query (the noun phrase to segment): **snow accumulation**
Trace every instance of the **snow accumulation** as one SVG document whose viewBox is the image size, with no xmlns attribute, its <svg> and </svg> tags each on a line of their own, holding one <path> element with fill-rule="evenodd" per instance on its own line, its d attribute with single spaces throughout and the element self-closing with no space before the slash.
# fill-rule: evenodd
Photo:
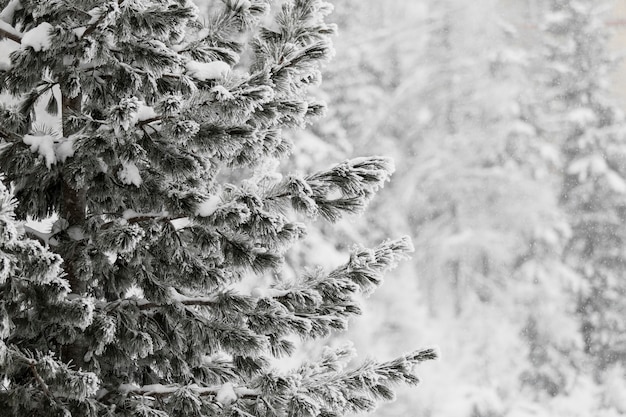
<svg viewBox="0 0 626 417">
<path fill-rule="evenodd" d="M 272 298 L 284 296 L 289 293 L 289 290 L 284 290 L 273 288 L 267 288 L 257 287 L 252 289 L 251 294 L 253 297 L 262 298 Z"/>
<path fill-rule="evenodd" d="M 175 288 L 171 287 L 169 289 L 170 295 L 174 301 L 183 302 L 211 303 L 216 301 L 216 297 L 210 297 L 212 296 L 204 297 L 189 297 L 180 293 Z"/>
<path fill-rule="evenodd" d="M 12 23 L 15 12 L 22 9 L 23 7 L 20 0 L 11 0 L 0 13 L 0 20 L 1 20 L 7 23 Z"/>
<path fill-rule="evenodd" d="M 2 59 L 2 57 L 0 57 L 0 71 L 7 71 L 9 70 L 11 66 L 9 61 L 7 60 Z M 1 44 L 0 47 L 2 46 Z"/>
<path fill-rule="evenodd" d="M 143 182 L 143 181 L 138 168 L 133 162 L 127 161 L 126 162 L 122 161 L 123 168 L 118 173 L 118 178 L 125 184 L 130 185 L 134 185 L 138 188 Z"/>
<path fill-rule="evenodd" d="M 174 228 L 176 230 L 180 230 L 192 224 L 191 220 L 187 217 L 181 217 L 183 218 L 179 218 L 170 220 L 170 222 Z"/>
<path fill-rule="evenodd" d="M 126 393 L 134 391 L 138 391 L 140 388 L 137 384 L 131 383 L 133 384 L 122 384 L 118 387 L 118 391 L 123 394 Z"/>
<path fill-rule="evenodd" d="M 116 261 L 118 257 L 117 253 L 113 252 L 104 252 L 105 257 L 106 256 L 109 263 L 111 265 L 115 264 Z"/>
<path fill-rule="evenodd" d="M 611 170 L 606 173 L 606 179 L 611 189 L 618 193 L 626 193 L 626 181 L 618 174 L 615 171 Z"/>
<path fill-rule="evenodd" d="M 73 148 L 74 138 L 65 138 L 57 139 L 50 135 L 26 135 L 22 138 L 24 143 L 30 146 L 30 150 L 34 153 L 37 152 L 44 158 L 47 168 L 50 169 L 52 165 L 58 162 L 58 161 L 63 162 L 69 157 L 74 156 L 74 150 Z"/>
<path fill-rule="evenodd" d="M 153 107 L 147 105 L 142 101 L 137 102 L 137 107 L 136 111 L 133 111 L 128 121 L 122 123 L 122 127 L 127 130 L 134 126 L 139 122 L 155 118 L 158 116 Z"/>
<path fill-rule="evenodd" d="M 586 180 L 590 174 L 596 176 L 604 174 L 609 170 L 607 163 L 603 156 L 598 154 L 590 155 L 573 161 L 567 169 L 567 174 L 578 175 L 580 181 Z"/>
<path fill-rule="evenodd" d="M 23 138 L 23 142 L 28 145 L 30 145 L 30 149 L 32 153 L 38 152 L 45 160 L 47 168 L 50 169 L 52 164 L 56 163 L 56 155 L 54 151 L 54 139 L 52 136 L 48 135 L 37 136 L 33 135 L 25 135 Z"/>
<path fill-rule="evenodd" d="M 228 405 L 236 401 L 238 397 L 231 382 L 227 382 L 222 385 L 219 389 L 216 394 L 216 401 L 224 405 Z"/>
<path fill-rule="evenodd" d="M 189 75 L 199 80 L 203 81 L 222 78 L 230 72 L 230 66 L 224 62 L 220 61 L 216 61 L 205 63 L 191 60 L 186 63 L 186 68 Z"/>
<path fill-rule="evenodd" d="M 71 31 L 73 31 L 77 37 L 78 38 L 82 38 L 87 28 L 86 26 L 82 26 L 80 27 L 75 28 Z"/>
<path fill-rule="evenodd" d="M 195 215 L 202 217 L 207 217 L 213 214 L 217 209 L 221 202 L 221 198 L 217 195 L 213 195 L 208 199 L 198 205 Z"/>
<path fill-rule="evenodd" d="M 150 119 L 155 118 L 158 116 L 154 109 L 150 106 L 145 105 L 145 103 L 141 102 L 140 101 L 136 116 L 138 121 L 144 121 Z"/>
<path fill-rule="evenodd" d="M 22 39 L 21 44 L 23 48 L 30 46 L 37 52 L 42 51 L 48 50 L 51 46 L 50 33 L 54 27 L 47 22 L 43 22 L 36 27 L 24 33 Z"/>
<path fill-rule="evenodd" d="M 218 85 L 214 87 L 210 90 L 215 94 L 217 100 L 220 101 L 225 101 L 230 100 L 234 98 L 233 94 L 228 91 L 224 86 Z"/>
<path fill-rule="evenodd" d="M 573 110 L 569 112 L 568 118 L 571 122 L 575 123 L 580 126 L 585 126 L 594 122 L 597 120 L 597 117 L 593 110 L 589 108 L 578 108 Z"/>
</svg>

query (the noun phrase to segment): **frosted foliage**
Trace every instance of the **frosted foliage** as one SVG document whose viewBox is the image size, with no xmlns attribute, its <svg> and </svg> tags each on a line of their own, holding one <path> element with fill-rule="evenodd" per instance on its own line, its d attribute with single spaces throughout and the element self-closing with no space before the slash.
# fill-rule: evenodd
<svg viewBox="0 0 626 417">
<path fill-rule="evenodd" d="M 419 392 L 400 392 L 396 403 L 383 405 L 376 415 L 487 416 L 625 416 L 622 406 L 626 337 L 624 322 L 624 221 L 626 181 L 623 101 L 623 64 L 614 59 L 625 32 L 619 21 L 625 14 L 623 3 L 583 0 L 577 1 L 475 2 L 470 6 L 463 0 L 377 2 L 373 0 L 336 2 L 335 21 L 344 37 L 337 40 L 337 59 L 325 72 L 318 96 L 330 102 L 328 118 L 314 125 L 311 131 L 296 135 L 295 162 L 305 168 L 326 155 L 351 150 L 395 156 L 397 170 L 392 181 L 361 220 L 339 225 L 341 231 L 309 227 L 309 237 L 334 240 L 312 255 L 307 246 L 289 260 L 298 265 L 307 256 L 332 259 L 344 236 L 383 236 L 392 231 L 406 231 L 414 237 L 415 255 L 392 285 L 382 289 L 366 301 L 377 306 L 351 325 L 351 335 L 360 351 L 365 345 L 392 355 L 415 341 L 440 340 L 444 353 L 441 363 L 424 368 L 425 387 Z M 350 147 L 338 147 L 346 138 Z"/>
<path fill-rule="evenodd" d="M 327 153 L 304 168 L 283 165 L 296 147 L 290 133 L 303 130 L 326 112 L 326 105 L 318 95 L 322 68 L 333 58 L 335 25 L 327 22 L 333 6 L 322 0 L 205 0 L 196 5 L 189 0 L 65 1 L 0 0 L 0 309 L 0 415 L 147 417 L 339 416 L 371 412 L 379 402 L 393 400 L 396 387 L 418 385 L 418 364 L 436 359 L 440 351 L 417 344 L 381 360 L 355 359 L 350 348 L 328 348 L 303 358 L 296 354 L 300 341 L 314 341 L 321 349 L 330 336 L 346 331 L 350 319 L 364 311 L 361 301 L 382 285 L 384 275 L 408 259 L 415 248 L 404 232 L 390 239 L 381 235 L 370 248 L 359 244 L 360 236 L 347 236 L 345 245 L 328 252 L 323 234 L 315 233 L 303 257 L 293 247 L 306 241 L 307 229 L 316 223 L 347 231 L 339 222 L 366 210 L 396 168 L 391 157 Z M 304 262 L 295 269 L 288 263 L 297 256 Z"/>
<path fill-rule="evenodd" d="M 230 68 L 228 64 L 219 61 L 213 62 L 206 62 L 208 63 L 193 61 L 189 61 L 186 65 L 187 71 L 189 75 L 199 80 L 203 81 L 217 79 L 221 78 L 228 74 Z"/>
<path fill-rule="evenodd" d="M 132 162 L 122 162 L 122 169 L 118 172 L 118 176 L 121 181 L 125 184 L 131 184 L 137 187 L 141 185 L 143 181 L 138 167 Z"/>
</svg>

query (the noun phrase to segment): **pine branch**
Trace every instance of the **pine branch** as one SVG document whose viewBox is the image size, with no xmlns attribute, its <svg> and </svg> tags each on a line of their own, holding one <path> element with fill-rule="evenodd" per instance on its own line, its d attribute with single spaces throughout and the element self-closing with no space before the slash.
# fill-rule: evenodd
<svg viewBox="0 0 626 417">
<path fill-rule="evenodd" d="M 9 39 L 19 44 L 21 44 L 22 39 L 23 35 L 10 25 L 4 21 L 0 20 L 0 37 L 4 37 Z"/>
<path fill-rule="evenodd" d="M 12 132 L 5 130 L 0 126 L 0 137 L 8 142 L 20 142 L 22 141 L 22 137 Z"/>
<path fill-rule="evenodd" d="M 103 13 L 99 16 L 97 20 L 88 27 L 86 29 L 83 33 L 82 37 L 85 37 L 93 33 L 97 28 L 100 23 L 105 19 L 106 15 L 106 14 L 103 10 Z M 124 1 L 125 0 L 118 0 L 118 5 L 121 5 Z"/>
<path fill-rule="evenodd" d="M 217 395 L 225 386 L 231 384 L 218 385 L 203 387 L 193 384 L 185 386 L 171 384 L 167 385 L 158 384 L 139 386 L 128 384 L 122 384 L 117 388 L 116 392 L 126 395 L 132 394 L 141 396 L 160 397 L 166 397 L 175 393 L 184 388 L 188 389 L 195 394 L 200 396 Z M 260 391 L 244 387 L 231 387 L 238 398 L 255 398 L 259 396 Z M 103 397 L 109 396 L 112 392 L 103 392 Z"/>
<path fill-rule="evenodd" d="M 41 377 L 38 372 L 36 368 L 36 364 L 34 361 L 30 361 L 29 360 L 28 365 L 34 377 L 37 382 L 41 387 L 46 396 L 55 402 L 56 402 L 56 400 L 50 391 L 47 385 L 43 379 Z"/>
<path fill-rule="evenodd" d="M 203 297 L 191 298 L 176 301 L 179 303 L 186 306 L 214 306 L 219 303 L 217 297 Z M 137 300 L 136 303 L 140 310 L 147 310 L 157 308 L 163 308 L 169 306 L 166 304 L 156 303 L 145 300 Z"/>
<path fill-rule="evenodd" d="M 233 312 L 238 312 L 251 311 L 254 306 L 254 301 L 252 297 L 241 295 L 228 291 L 218 293 L 206 296 L 185 296 L 174 289 L 170 287 L 170 293 L 172 297 L 172 303 L 155 302 L 145 299 L 133 298 L 116 301 L 108 303 L 104 302 L 97 303 L 97 308 L 108 311 L 121 307 L 135 306 L 140 310 L 146 310 L 162 308 L 166 308 L 176 303 L 186 306 L 195 306 L 214 307 L 227 306 Z"/>
</svg>

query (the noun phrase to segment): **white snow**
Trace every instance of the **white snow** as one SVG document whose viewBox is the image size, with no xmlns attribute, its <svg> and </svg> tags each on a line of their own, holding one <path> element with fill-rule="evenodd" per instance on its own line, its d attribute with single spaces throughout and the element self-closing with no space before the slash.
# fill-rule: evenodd
<svg viewBox="0 0 626 417">
<path fill-rule="evenodd" d="M 74 28 L 73 31 L 77 37 L 77 38 L 81 39 L 84 34 L 87 28 L 85 26 L 81 26 L 81 27 Z"/>
<path fill-rule="evenodd" d="M 216 298 L 211 296 L 199 297 L 190 297 L 182 294 L 172 287 L 169 288 L 170 295 L 174 301 L 192 303 L 196 303 L 200 304 L 207 303 L 212 303 L 216 301 Z"/>
<path fill-rule="evenodd" d="M 608 168 L 607 164 L 603 156 L 595 154 L 597 155 L 589 155 L 574 161 L 570 165 L 567 170 L 567 174 L 578 175 L 580 181 L 583 181 L 587 179 L 589 174 L 596 175 L 606 174 Z"/>
<path fill-rule="evenodd" d="M 289 293 L 289 290 L 270 288 L 256 287 L 252 289 L 251 294 L 253 297 L 262 298 L 271 298 L 280 297 L 285 295 Z"/>
<path fill-rule="evenodd" d="M 154 118 L 158 116 L 154 109 L 150 106 L 148 106 L 144 103 L 140 101 L 136 116 L 138 121 L 142 121 Z"/>
<path fill-rule="evenodd" d="M 604 383 L 604 395 L 606 403 L 607 403 L 618 411 L 620 415 L 626 413 L 626 382 L 623 377 L 624 371 L 621 366 L 614 366 L 607 371 Z"/>
<path fill-rule="evenodd" d="M 186 63 L 186 68 L 189 75 L 199 80 L 203 81 L 221 78 L 228 74 L 230 70 L 230 66 L 224 62 L 220 61 L 216 61 L 205 63 L 191 60 Z"/>
<path fill-rule="evenodd" d="M 581 126 L 584 126 L 589 124 L 595 122 L 597 118 L 593 110 L 589 108 L 580 108 L 572 110 L 569 114 L 567 118 L 571 121 Z"/>
<path fill-rule="evenodd" d="M 176 230 L 180 230 L 187 227 L 192 223 L 190 219 L 187 217 L 181 217 L 183 218 L 172 219 L 170 222 L 175 229 Z"/>
<path fill-rule="evenodd" d="M 211 386 L 207 387 L 201 387 L 196 384 L 187 385 L 187 387 L 200 395 L 214 393 L 216 394 L 216 400 L 222 404 L 227 405 L 237 400 L 239 395 L 255 395 L 260 393 L 256 390 L 249 389 L 245 387 L 235 387 L 229 382 L 222 385 Z M 123 394 L 127 394 L 131 392 L 138 393 L 142 395 L 167 394 L 173 393 L 179 390 L 181 386 L 175 385 L 154 384 L 139 386 L 134 383 L 126 383 L 118 386 L 117 391 Z"/>
<path fill-rule="evenodd" d="M 48 22 L 43 22 L 36 27 L 24 33 L 22 39 L 21 44 L 23 48 L 30 46 L 37 52 L 42 51 L 48 50 L 51 45 L 51 41 L 49 35 L 53 28 Z"/>
<path fill-rule="evenodd" d="M 594 155 L 594 156 L 590 158 L 590 168 L 592 173 L 598 175 L 606 172 L 608 167 L 605 158 L 600 155 Z"/>
<path fill-rule="evenodd" d="M 149 385 L 144 385 L 140 390 L 149 394 L 155 394 L 170 393 L 175 392 L 178 388 L 179 387 L 172 386 L 168 386 L 160 384 L 153 384 Z"/>
<path fill-rule="evenodd" d="M 231 382 L 229 382 L 222 385 L 216 394 L 216 401 L 224 405 L 228 405 L 236 401 L 238 397 Z"/>
<path fill-rule="evenodd" d="M 626 181 L 618 174 L 614 171 L 610 170 L 606 174 L 606 178 L 608 183 L 612 190 L 618 193 L 626 193 Z"/>
<path fill-rule="evenodd" d="M 21 10 L 23 7 L 20 0 L 11 0 L 0 13 L 0 20 L 10 24 L 12 23 L 15 11 Z"/>
<path fill-rule="evenodd" d="M 92 25 L 97 22 L 101 15 L 102 15 L 103 11 L 101 7 L 96 7 L 87 12 L 91 17 L 90 21 L 88 23 L 89 26 Z"/>
<path fill-rule="evenodd" d="M 54 149 L 54 138 L 50 135 L 25 135 L 23 138 L 23 142 L 28 145 L 30 145 L 30 149 L 32 153 L 38 152 L 45 160 L 47 168 L 50 169 L 52 165 L 56 163 L 57 159 Z"/>
<path fill-rule="evenodd" d="M 65 162 L 66 158 L 74 156 L 74 150 L 73 145 L 76 138 L 56 138 L 51 135 L 25 135 L 23 138 L 23 142 L 28 145 L 30 145 L 31 152 L 38 152 L 45 160 L 47 168 L 50 169 L 52 165 L 58 162 Z"/>
<path fill-rule="evenodd" d="M 26 223 L 23 227 L 26 232 L 36 237 L 45 244 L 47 245 L 54 246 L 51 241 L 52 239 L 50 238 L 54 235 L 50 231 L 44 232 L 36 228 L 31 227 L 27 224 Z"/>
<path fill-rule="evenodd" d="M 125 394 L 129 392 L 136 391 L 140 390 L 140 388 L 137 384 L 131 383 L 133 384 L 122 384 L 118 387 L 117 391 L 123 394 Z"/>
<path fill-rule="evenodd" d="M 122 161 L 123 168 L 118 173 L 118 178 L 125 184 L 130 185 L 134 185 L 138 188 L 143 182 L 143 181 L 138 168 L 133 162 L 127 161 Z"/>
<path fill-rule="evenodd" d="M 217 100 L 220 101 L 227 101 L 233 99 L 233 94 L 228 91 L 224 86 L 218 85 L 214 87 L 210 90 L 215 94 Z"/>
<path fill-rule="evenodd" d="M 113 252 L 104 252 L 104 254 L 107 258 L 108 262 L 112 265 L 116 262 L 118 256 L 117 253 Z"/>
<path fill-rule="evenodd" d="M 202 217 L 207 217 L 211 215 L 216 211 L 218 207 L 221 202 L 221 198 L 217 195 L 213 195 L 208 199 L 198 205 L 195 215 Z"/>
<path fill-rule="evenodd" d="M 55 150 L 56 160 L 61 162 L 65 162 L 68 157 L 74 157 L 74 147 L 75 137 L 70 137 L 68 138 L 62 138 L 57 142 L 55 144 Z"/>
</svg>

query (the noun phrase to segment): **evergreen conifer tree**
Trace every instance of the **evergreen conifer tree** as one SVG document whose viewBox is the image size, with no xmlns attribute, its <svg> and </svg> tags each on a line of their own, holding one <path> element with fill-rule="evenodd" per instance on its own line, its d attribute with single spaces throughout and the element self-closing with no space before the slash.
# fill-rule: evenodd
<svg viewBox="0 0 626 417">
<path fill-rule="evenodd" d="M 626 308 L 622 295 L 626 289 L 622 278 L 626 270 L 623 260 L 626 243 L 626 232 L 623 222 L 626 205 L 626 169 L 624 164 L 626 132 L 623 127 L 624 115 L 608 98 L 606 77 L 614 60 L 607 51 L 608 34 L 602 19 L 603 14 L 602 2 L 552 0 L 545 26 L 547 69 L 543 81 L 549 96 L 544 123 L 546 132 L 559 139 L 563 155 L 564 173 L 560 201 L 569 218 L 572 231 L 565 252 L 565 262 L 577 271 L 585 284 L 578 296 L 582 340 L 585 352 L 591 356 L 597 370 L 605 369 L 607 365 L 626 362 L 626 342 L 623 318 Z"/>
<path fill-rule="evenodd" d="M 420 350 L 385 363 L 367 362 L 354 369 L 346 368 L 352 352 L 346 348 L 331 350 L 291 371 L 280 372 L 271 368 L 271 360 L 293 353 L 293 336 L 315 339 L 346 328 L 347 318 L 361 311 L 354 295 L 378 286 L 382 273 L 413 248 L 407 238 L 385 242 L 373 249 L 355 248 L 346 263 L 331 271 L 311 270 L 295 281 L 266 284 L 260 277 L 280 268 L 285 251 L 306 232 L 299 219 L 320 217 L 331 222 L 348 213 L 359 212 L 394 170 L 390 159 L 379 157 L 351 159 L 319 172 L 282 176 L 265 168 L 271 160 L 287 156 L 291 145 L 280 130 L 301 127 L 323 111 L 323 105 L 307 97 L 307 88 L 319 80 L 319 66 L 333 54 L 329 38 L 335 28 L 322 20 L 331 8 L 321 0 L 288 0 L 275 10 L 267 0 L 224 0 L 211 6 L 211 16 L 202 24 L 195 7 L 188 0 L 9 0 L 0 1 L 0 34 L 18 45 L 8 65 L 0 66 L 0 92 L 12 94 L 18 104 L 2 106 L 0 114 L 0 166 L 6 177 L 0 191 L 0 407 L 9 415 L 66 416 L 335 416 L 372 409 L 377 400 L 392 398 L 391 384 L 418 382 L 412 366 L 436 356 L 434 349 Z M 60 115 L 63 131 L 57 133 L 36 127 L 36 104 L 44 100 L 46 112 Z M 27 217 L 41 219 L 57 215 L 51 233 L 43 234 L 21 226 Z M 242 281 L 252 282 L 250 292 L 236 286 Z"/>
<path fill-rule="evenodd" d="M 542 25 L 542 53 L 538 56 L 537 89 L 543 96 L 536 112 L 540 136 L 560 148 L 561 177 L 557 196 L 568 225 L 560 239 L 564 244 L 561 249 L 563 268 L 572 271 L 559 288 L 561 311 L 569 312 L 569 320 L 560 319 L 559 332 L 546 320 L 536 316 L 526 329 L 531 346 L 531 368 L 524 376 L 536 391 L 544 393 L 543 398 L 556 399 L 553 415 L 571 415 L 573 410 L 558 404 L 558 398 L 587 397 L 591 409 L 609 415 L 622 415 L 626 411 L 621 394 L 615 395 L 616 386 L 625 386 L 626 330 L 623 319 L 626 309 L 623 295 L 626 291 L 624 256 L 626 245 L 624 218 L 626 203 L 626 137 L 624 113 L 610 100 L 607 77 L 615 60 L 607 51 L 609 35 L 605 22 L 606 2 L 551 0 L 545 3 L 545 13 Z M 551 276 L 558 281 L 558 273 Z"/>
</svg>

